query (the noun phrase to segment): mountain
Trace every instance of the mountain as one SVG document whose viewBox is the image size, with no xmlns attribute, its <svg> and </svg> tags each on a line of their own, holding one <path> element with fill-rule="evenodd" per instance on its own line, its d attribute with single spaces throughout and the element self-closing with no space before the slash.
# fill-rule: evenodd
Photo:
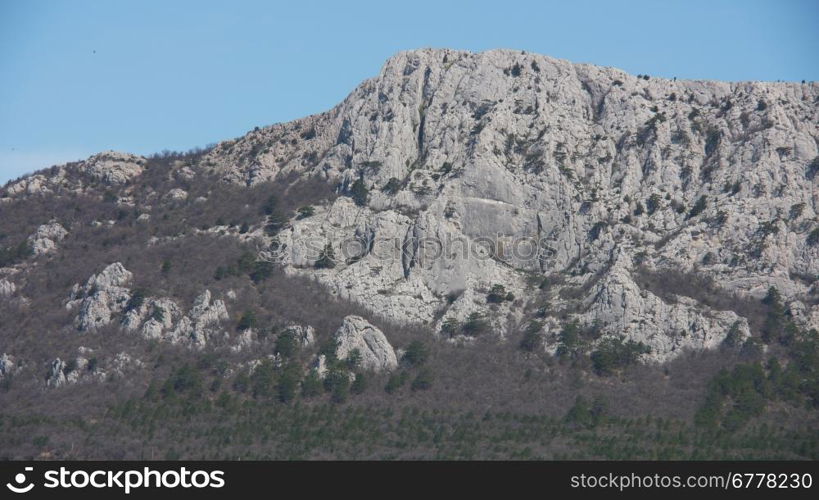
<svg viewBox="0 0 819 500">
<path fill-rule="evenodd" d="M 7 398 L 24 414 L 52 412 L 53 399 L 70 402 L 102 383 L 117 396 L 162 405 L 179 393 L 205 401 L 314 398 L 355 406 L 350 390 L 367 407 L 384 407 L 382 387 L 405 393 L 399 407 L 518 410 L 527 414 L 559 414 L 582 407 L 576 396 L 620 395 L 635 407 L 613 415 L 684 415 L 722 427 L 760 417 L 771 403 L 738 418 L 728 403 L 739 394 L 713 389 L 720 367 L 741 378 L 757 369 L 773 385 L 779 369 L 795 380 L 789 404 L 813 409 L 819 402 L 815 361 L 819 320 L 819 126 L 819 84 L 667 80 L 506 49 L 479 53 L 426 49 L 399 53 L 331 111 L 260 129 L 202 150 L 145 157 L 111 151 L 12 181 L 0 190 L 0 371 Z M 13 445 L 17 453 L 35 453 L 29 445 Z M 364 389 L 367 376 L 383 385 Z M 113 400 L 95 395 L 101 409 Z M 799 425 L 816 420 L 814 408 Z M 528 385 L 512 390 L 525 374 Z M 509 393 L 490 404 L 498 390 Z"/>
</svg>

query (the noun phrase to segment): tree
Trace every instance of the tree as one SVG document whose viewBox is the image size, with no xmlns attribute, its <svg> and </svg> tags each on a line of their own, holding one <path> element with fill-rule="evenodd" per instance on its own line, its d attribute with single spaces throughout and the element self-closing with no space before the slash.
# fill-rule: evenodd
<svg viewBox="0 0 819 500">
<path fill-rule="evenodd" d="M 488 331 L 489 327 L 489 323 L 485 316 L 478 312 L 473 312 L 467 317 L 467 321 L 463 325 L 462 330 L 463 334 L 470 336 L 477 336 Z"/>
<path fill-rule="evenodd" d="M 277 395 L 280 402 L 288 403 L 295 399 L 297 392 L 299 383 L 301 379 L 301 369 L 299 365 L 295 363 L 291 363 L 285 368 L 279 378 L 277 385 Z"/>
<path fill-rule="evenodd" d="M 425 370 L 421 370 L 413 381 L 411 385 L 411 390 L 416 391 L 423 390 L 427 390 L 432 387 L 433 378 L 431 372 L 427 369 L 423 369 Z"/>
<path fill-rule="evenodd" d="M 331 244 L 328 242 L 320 254 L 314 265 L 318 269 L 331 269 L 335 267 L 335 256 L 334 251 Z"/>
<path fill-rule="evenodd" d="M 660 207 L 661 199 L 660 194 L 655 193 L 650 196 L 646 202 L 646 210 L 649 216 L 654 214 Z"/>
<path fill-rule="evenodd" d="M 269 359 L 265 359 L 255 368 L 249 378 L 249 385 L 254 398 L 270 398 L 275 394 L 276 386 L 276 380 L 275 367 Z"/>
<path fill-rule="evenodd" d="M 367 384 L 367 379 L 365 373 L 357 373 L 353 382 L 350 388 L 350 392 L 354 394 L 362 394 L 366 390 Z"/>
<path fill-rule="evenodd" d="M 460 329 L 460 325 L 457 319 L 451 317 L 443 322 L 441 328 L 441 332 L 451 337 L 457 334 Z"/>
<path fill-rule="evenodd" d="M 613 373 L 617 370 L 636 363 L 640 356 L 650 352 L 650 348 L 641 342 L 628 341 L 624 342 L 622 338 L 616 337 L 609 337 L 600 342 L 596 350 L 591 354 L 591 358 L 595 371 L 600 375 L 609 375 Z"/>
<path fill-rule="evenodd" d="M 487 296 L 487 301 L 491 303 L 500 303 L 504 301 L 507 294 L 504 286 L 500 284 L 494 284 L 490 290 Z"/>
<path fill-rule="evenodd" d="M 342 403 L 346 401 L 349 394 L 350 386 L 350 379 L 349 372 L 342 367 L 335 366 L 331 368 L 327 374 L 324 381 L 325 388 L 331 395 L 331 400 L 336 403 Z"/>
<path fill-rule="evenodd" d="M 305 206 L 303 206 L 298 209 L 298 218 L 301 219 L 307 218 L 312 216 L 315 214 L 315 210 L 313 206 L 309 205 Z"/>
<path fill-rule="evenodd" d="M 317 373 L 313 371 L 308 374 L 302 382 L 302 397 L 306 398 L 310 398 L 315 397 L 321 394 L 322 390 L 322 382 Z"/>
<path fill-rule="evenodd" d="M 257 321 L 255 312 L 251 310 L 246 310 L 241 317 L 237 325 L 237 330 L 244 331 L 255 327 Z"/>
<path fill-rule="evenodd" d="M 534 352 L 541 345 L 541 338 L 539 333 L 543 326 L 543 323 L 538 321 L 531 321 L 527 326 L 520 344 L 521 349 L 527 352 Z"/>
<path fill-rule="evenodd" d="M 406 380 L 406 376 L 404 372 L 400 373 L 395 373 L 391 374 L 385 386 L 385 390 L 388 394 L 392 394 L 398 391 L 404 384 Z"/>
<path fill-rule="evenodd" d="M 580 333 L 579 332 L 580 328 L 576 320 L 566 324 L 565 324 L 558 337 L 559 343 L 555 354 L 559 357 L 565 357 L 574 358 L 578 357 L 581 345 Z"/>
<path fill-rule="evenodd" d="M 362 178 L 358 178 L 353 184 L 350 189 L 350 193 L 356 205 L 361 206 L 366 206 L 368 200 L 369 192 Z"/>
<path fill-rule="evenodd" d="M 416 367 L 423 365 L 426 361 L 428 356 L 428 351 L 425 345 L 420 340 L 415 340 L 409 344 L 403 358 L 409 365 Z"/>
<path fill-rule="evenodd" d="M 148 293 L 145 289 L 137 288 L 132 292 L 131 296 L 126 305 L 125 310 L 126 313 L 140 308 L 144 304 L 146 297 Z"/>
<path fill-rule="evenodd" d="M 572 428 L 591 428 L 594 424 L 594 420 L 590 406 L 586 399 L 581 396 L 577 396 L 574 404 L 568 411 L 564 417 L 564 424 Z"/>
<path fill-rule="evenodd" d="M 698 215 L 704 211 L 707 205 L 707 199 L 705 195 L 702 195 L 697 201 L 688 214 L 688 218 L 692 218 Z"/>
<path fill-rule="evenodd" d="M 295 332 L 291 329 L 287 329 L 280 334 L 277 339 L 275 349 L 275 353 L 286 359 L 292 357 L 296 352 L 298 348 L 298 343 Z"/>
</svg>

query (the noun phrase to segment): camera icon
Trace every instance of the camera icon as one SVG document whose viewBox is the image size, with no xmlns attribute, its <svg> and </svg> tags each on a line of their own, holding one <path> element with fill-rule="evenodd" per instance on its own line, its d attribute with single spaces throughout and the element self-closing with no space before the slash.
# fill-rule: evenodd
<svg viewBox="0 0 819 500">
<path fill-rule="evenodd" d="M 17 473 L 14 478 L 16 485 L 11 483 L 7 483 L 6 485 L 8 489 L 15 493 L 26 493 L 32 490 L 36 486 L 32 483 L 25 484 L 27 480 L 25 473 Z M 33 471 L 33 467 L 25 467 L 25 471 L 29 472 Z"/>
</svg>

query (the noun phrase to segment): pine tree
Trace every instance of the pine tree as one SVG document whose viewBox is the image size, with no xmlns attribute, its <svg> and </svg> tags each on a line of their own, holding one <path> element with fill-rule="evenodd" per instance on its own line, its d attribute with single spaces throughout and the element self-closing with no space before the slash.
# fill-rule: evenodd
<svg viewBox="0 0 819 500">
<path fill-rule="evenodd" d="M 319 269 L 329 269 L 334 268 L 336 264 L 335 259 L 334 251 L 331 244 L 327 243 L 315 263 L 315 267 Z"/>
</svg>

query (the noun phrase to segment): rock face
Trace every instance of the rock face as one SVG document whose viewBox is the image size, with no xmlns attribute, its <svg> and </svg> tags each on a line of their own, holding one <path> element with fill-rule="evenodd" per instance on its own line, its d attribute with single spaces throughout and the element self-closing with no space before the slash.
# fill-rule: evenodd
<svg viewBox="0 0 819 500">
<path fill-rule="evenodd" d="M 93 330 L 108 325 L 116 314 L 123 312 L 131 296 L 131 291 L 125 286 L 132 280 L 132 273 L 126 269 L 122 264 L 117 262 L 109 265 L 101 272 L 90 277 L 86 284 L 82 287 L 75 285 L 68 307 L 72 308 L 78 305 L 79 313 L 75 321 L 75 325 L 79 331 Z"/>
<path fill-rule="evenodd" d="M 569 317 L 651 346 L 653 359 L 666 360 L 685 349 L 715 347 L 734 323 L 747 324 L 731 310 L 719 311 L 685 297 L 670 304 L 635 282 L 637 268 L 674 269 L 711 276 L 729 293 L 758 299 L 776 285 L 803 327 L 818 327 L 819 239 L 808 236 L 817 230 L 819 151 L 819 84 L 689 81 L 634 77 L 619 70 L 573 63 L 528 53 L 498 50 L 478 54 L 447 50 L 418 50 L 399 54 L 388 61 L 377 77 L 362 84 L 343 103 L 327 113 L 262 129 L 216 147 L 203 162 L 229 182 L 251 185 L 282 175 L 321 176 L 358 201 L 343 196 L 280 233 L 278 251 L 270 255 L 290 272 L 314 276 L 335 292 L 395 321 L 428 323 L 438 331 L 446 320 L 463 321 L 474 312 L 486 314 L 500 335 L 521 320 L 520 308 L 512 302 L 488 303 L 487 294 L 496 283 L 520 300 L 537 294 L 528 284 L 554 274 L 564 277 L 544 299 L 552 312 L 568 311 Z M 316 262 L 328 244 L 334 250 L 335 266 L 316 268 Z M 552 329 L 545 338 L 555 339 L 559 330 Z"/>
<path fill-rule="evenodd" d="M 140 156 L 121 152 L 107 151 L 95 155 L 84 161 L 70 163 L 53 167 L 46 172 L 31 175 L 10 183 L 4 191 L 5 199 L 39 195 L 48 195 L 60 192 L 72 192 L 79 193 L 101 184 L 109 186 L 121 186 L 127 184 L 143 173 L 146 160 Z"/>
<path fill-rule="evenodd" d="M 62 240 L 68 235 L 68 231 L 58 223 L 53 221 L 49 223 L 39 226 L 36 232 L 30 236 L 28 240 L 35 255 L 41 255 L 55 251 L 57 248 L 57 243 Z"/>
<path fill-rule="evenodd" d="M 354 351 L 358 351 L 361 358 L 360 363 L 361 368 L 370 371 L 378 372 L 394 370 L 398 365 L 396 356 L 392 346 L 381 331 L 359 316 L 350 316 L 344 318 L 342 325 L 334 334 L 337 345 L 336 354 L 339 359 L 346 359 Z M 316 369 L 320 372 L 321 361 Z"/>
<path fill-rule="evenodd" d="M 819 84 L 693 81 L 632 76 L 617 69 L 578 64 L 520 51 L 494 50 L 482 53 L 427 49 L 400 53 L 388 60 L 376 77 L 361 84 L 342 103 L 326 113 L 254 130 L 242 138 L 223 142 L 174 175 L 183 179 L 213 173 L 226 182 L 249 187 L 271 180 L 325 179 L 342 196 L 294 219 L 258 255 L 281 264 L 288 273 L 314 277 L 336 295 L 355 301 L 394 322 L 427 324 L 442 336 L 464 338 L 444 325 L 463 324 L 480 314 L 498 337 L 520 329 L 532 310 L 540 311 L 546 349 L 555 350 L 562 324 L 575 320 L 602 333 L 648 344 L 651 360 L 664 361 L 687 349 L 714 348 L 734 326 L 747 336 L 750 322 L 729 305 L 718 309 L 695 297 L 660 292 L 640 284 L 639 273 L 668 269 L 711 277 L 729 295 L 758 300 L 774 285 L 799 328 L 819 328 Z M 9 183 L 2 196 L 13 198 L 110 186 L 129 187 L 144 171 L 144 158 L 110 152 Z M 225 306 L 206 294 L 188 313 L 169 312 L 169 318 L 150 320 L 152 301 L 127 322 L 145 335 L 202 345 L 227 315 Z M 80 330 L 107 323 L 129 298 L 120 284 L 110 292 L 82 290 Z M 155 196 L 173 206 L 187 195 L 180 187 Z M 261 238 L 250 232 L 237 237 L 247 242 Z"/>
<path fill-rule="evenodd" d="M 230 318 L 224 300 L 212 300 L 210 290 L 206 290 L 195 299 L 193 306 L 188 314 L 180 319 L 171 335 L 177 341 L 186 341 L 198 347 L 204 346 L 210 337 L 220 332 L 220 324 Z"/>
<path fill-rule="evenodd" d="M 141 334 L 145 338 L 189 345 L 195 347 L 203 347 L 211 337 L 217 333 L 227 336 L 220 328 L 221 323 L 230 319 L 224 300 L 213 300 L 210 291 L 206 290 L 196 297 L 189 312 L 185 315 L 175 300 L 165 297 L 146 297 L 139 291 L 133 291 L 128 286 L 134 276 L 120 263 L 113 263 L 98 274 L 91 276 L 84 286 L 75 285 L 67 304 L 67 308 L 80 310 L 74 322 L 79 331 L 91 331 L 110 324 L 117 318 L 124 330 Z"/>
<path fill-rule="evenodd" d="M 136 177 L 142 174 L 145 159 L 139 156 L 131 154 L 112 151 L 108 151 L 93 156 L 86 161 L 82 166 L 83 171 L 95 179 L 107 184 L 116 185 L 124 184 Z"/>
</svg>

